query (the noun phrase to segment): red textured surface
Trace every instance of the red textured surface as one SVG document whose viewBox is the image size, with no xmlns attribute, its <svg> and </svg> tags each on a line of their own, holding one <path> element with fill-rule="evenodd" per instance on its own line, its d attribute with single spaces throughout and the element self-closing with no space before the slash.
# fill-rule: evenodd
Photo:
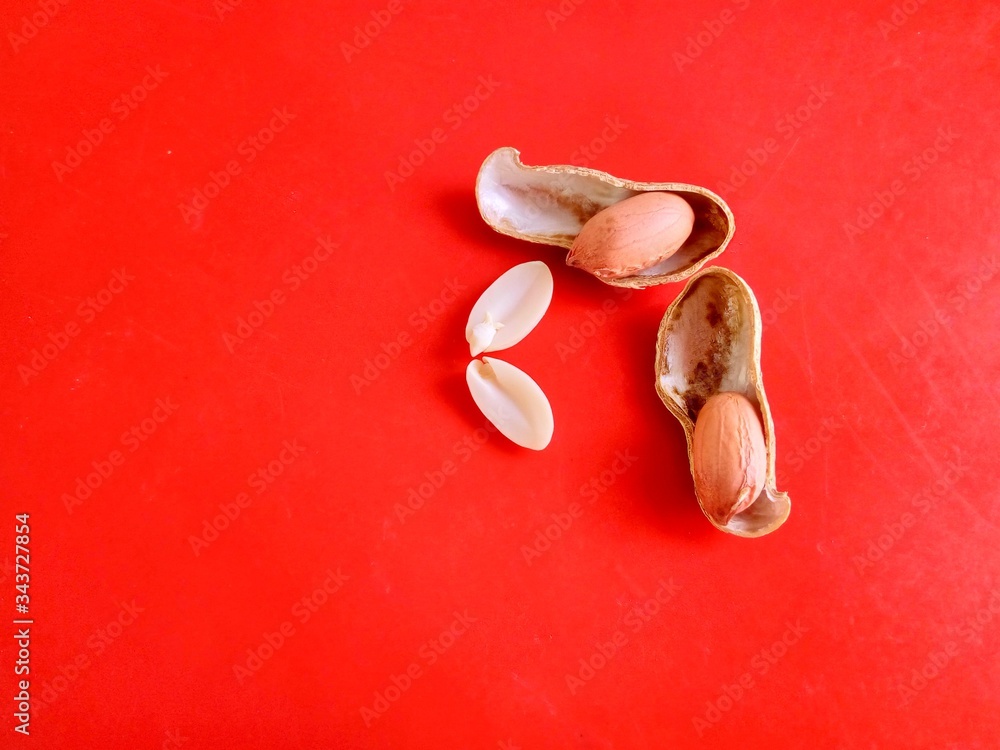
<svg viewBox="0 0 1000 750">
<path fill-rule="evenodd" d="M 3 490 L 0 500 L 2 748 L 505 748 L 996 748 L 1000 743 L 1000 581 L 998 577 L 998 241 L 998 6 L 994 3 L 614 3 L 240 3 L 207 0 L 132 4 L 11 0 L 2 11 L 0 210 Z M 653 392 L 653 349 L 658 321 L 680 284 L 625 295 L 562 265 L 559 252 L 493 234 L 479 219 L 471 189 L 480 161 L 499 145 L 517 146 L 528 164 L 577 162 L 635 180 L 695 182 L 721 192 L 738 218 L 735 239 L 719 261 L 752 283 L 766 322 L 762 365 L 776 424 L 779 475 L 794 504 L 790 522 L 770 537 L 750 542 L 716 532 L 694 502 L 681 429 Z M 465 388 L 464 317 L 480 292 L 508 266 L 538 257 L 551 262 L 556 295 L 541 325 L 503 358 L 532 374 L 552 400 L 557 432 L 547 451 L 529 454 L 488 433 Z M 30 739 L 14 732 L 15 513 L 30 513 Z M 81 502 L 66 503 L 96 464 L 110 474 Z M 523 551 L 547 530 L 558 539 L 528 561 Z M 422 488 L 429 499 L 401 519 L 397 509 Z M 207 544 L 191 544 L 209 522 L 228 526 Z M 264 320 L 252 313 L 273 294 L 280 300 Z M 352 52 L 358 25 L 378 32 Z"/>
</svg>

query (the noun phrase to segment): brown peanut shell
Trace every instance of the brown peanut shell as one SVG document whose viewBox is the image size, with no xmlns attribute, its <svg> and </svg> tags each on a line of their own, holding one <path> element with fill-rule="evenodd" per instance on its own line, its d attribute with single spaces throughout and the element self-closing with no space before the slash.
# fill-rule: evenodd
<svg viewBox="0 0 1000 750">
<path fill-rule="evenodd" d="M 723 252 L 735 230 L 735 222 L 731 211 L 721 197 L 704 187 L 676 182 L 652 183 L 625 180 L 597 170 L 568 165 L 530 167 L 523 164 L 516 148 L 502 147 L 488 156 L 479 170 L 476 186 L 477 203 L 483 220 L 497 232 L 523 240 L 569 249 L 585 223 L 600 210 L 642 192 L 657 191 L 676 193 L 690 204 L 695 214 L 695 223 L 690 236 L 676 252 L 653 269 L 618 278 L 601 278 L 604 283 L 618 287 L 641 288 L 685 280 Z"/>
<path fill-rule="evenodd" d="M 692 451 L 694 427 L 702 406 L 711 395 L 730 391 L 744 394 L 757 409 L 763 428 L 767 457 L 765 488 L 754 503 L 723 525 L 712 519 L 699 498 L 699 506 L 716 528 L 738 536 L 752 538 L 770 533 L 783 524 L 791 510 L 789 495 L 776 489 L 774 425 L 764 389 L 760 361 L 762 323 L 758 305 L 751 289 L 738 275 L 725 268 L 713 267 L 694 275 L 667 310 L 660 325 L 657 339 L 655 368 L 657 393 L 669 411 L 678 419 L 685 433 L 692 476 L 694 468 Z"/>
</svg>

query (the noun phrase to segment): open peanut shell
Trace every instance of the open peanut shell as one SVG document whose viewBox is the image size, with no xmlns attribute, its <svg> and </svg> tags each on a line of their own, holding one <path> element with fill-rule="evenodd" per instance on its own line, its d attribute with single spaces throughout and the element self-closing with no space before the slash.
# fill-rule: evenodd
<svg viewBox="0 0 1000 750">
<path fill-rule="evenodd" d="M 658 264 L 629 276 L 601 280 L 613 286 L 641 288 L 687 279 L 723 252 L 736 228 L 731 210 L 720 197 L 708 189 L 693 185 L 673 182 L 649 183 L 624 180 L 593 169 L 567 165 L 531 167 L 523 165 L 516 149 L 504 146 L 488 156 L 479 171 L 476 186 L 477 203 L 483 219 L 496 231 L 519 239 L 569 249 L 585 223 L 602 209 L 642 192 L 657 191 L 676 193 L 691 205 L 695 215 L 694 227 L 689 237 L 675 253 Z"/>
<path fill-rule="evenodd" d="M 745 395 L 757 409 L 763 429 L 767 455 L 765 488 L 754 502 L 724 525 L 718 524 L 706 510 L 701 498 L 699 504 L 706 516 L 720 530 L 742 537 L 758 537 L 772 532 L 784 523 L 790 512 L 790 498 L 776 488 L 774 426 L 764 389 L 760 361 L 762 323 L 757 302 L 749 286 L 736 274 L 722 267 L 711 267 L 692 277 L 664 315 L 658 332 L 655 367 L 657 392 L 666 407 L 679 421 L 685 433 L 692 475 L 694 471 L 692 444 L 696 420 L 707 399 L 717 393 L 736 392 Z"/>
</svg>

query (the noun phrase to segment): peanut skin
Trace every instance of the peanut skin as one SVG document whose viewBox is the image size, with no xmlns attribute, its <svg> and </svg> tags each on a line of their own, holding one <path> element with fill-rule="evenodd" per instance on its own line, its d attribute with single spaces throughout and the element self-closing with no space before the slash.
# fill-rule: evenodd
<svg viewBox="0 0 1000 750">
<path fill-rule="evenodd" d="M 578 234 L 566 259 L 567 264 L 584 270 L 600 278 L 620 278 L 654 266 L 674 254 L 684 243 L 691 234 L 695 219 L 692 207 L 680 195 L 664 192 L 646 192 L 638 194 L 605 208 L 589 219 Z"/>
<path fill-rule="evenodd" d="M 733 392 L 723 392 L 709 398 L 700 411 L 694 429 L 692 453 L 695 490 L 706 513 L 720 525 L 726 525 L 733 517 L 747 508 L 757 499 L 765 484 L 767 459 L 763 431 L 756 408 L 745 395 Z"/>
</svg>

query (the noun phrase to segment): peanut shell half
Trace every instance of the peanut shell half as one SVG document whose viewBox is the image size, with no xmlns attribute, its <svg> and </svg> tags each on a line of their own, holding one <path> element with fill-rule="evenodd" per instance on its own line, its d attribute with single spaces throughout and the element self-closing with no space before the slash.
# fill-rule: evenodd
<svg viewBox="0 0 1000 750">
<path fill-rule="evenodd" d="M 713 519 L 699 497 L 699 504 L 706 516 L 720 530 L 742 537 L 758 537 L 774 531 L 787 519 L 791 506 L 788 495 L 776 489 L 774 427 L 764 389 L 760 361 L 762 323 L 757 302 L 749 286 L 736 274 L 723 267 L 711 267 L 692 277 L 664 315 L 658 332 L 655 368 L 657 393 L 669 411 L 677 418 L 685 432 L 691 470 L 694 476 L 693 438 L 695 423 L 707 398 L 724 391 L 744 394 L 758 411 L 763 429 L 766 448 L 766 476 L 764 490 L 749 507 L 722 524 Z"/>
<path fill-rule="evenodd" d="M 479 170 L 476 186 L 477 203 L 484 221 L 497 232 L 520 239 L 569 249 L 585 223 L 602 209 L 643 192 L 656 191 L 676 193 L 690 204 L 696 216 L 691 234 L 677 251 L 653 267 L 622 277 L 600 279 L 610 285 L 634 288 L 642 288 L 687 279 L 723 252 L 735 230 L 735 222 L 731 211 L 722 198 L 706 188 L 676 182 L 650 183 L 625 180 L 594 169 L 565 165 L 531 167 L 523 164 L 516 149 L 504 146 L 488 156 Z"/>
</svg>

